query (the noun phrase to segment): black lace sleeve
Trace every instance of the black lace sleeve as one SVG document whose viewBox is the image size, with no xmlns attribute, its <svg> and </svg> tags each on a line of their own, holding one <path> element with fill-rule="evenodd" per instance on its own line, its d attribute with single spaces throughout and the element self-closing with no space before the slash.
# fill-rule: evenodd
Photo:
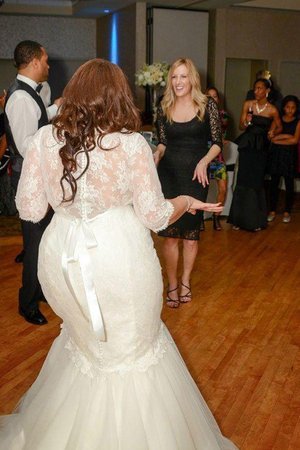
<svg viewBox="0 0 300 450">
<path fill-rule="evenodd" d="M 217 145 L 222 149 L 222 130 L 220 117 L 216 102 L 211 98 L 208 98 L 207 109 L 209 117 L 209 120 L 211 135 L 212 144 L 216 144 Z"/>
<path fill-rule="evenodd" d="M 161 106 L 159 106 L 157 110 L 157 117 L 156 124 L 158 139 L 159 143 L 164 144 L 162 145 L 167 145 L 166 131 L 165 127 L 166 119 L 163 113 Z"/>
</svg>

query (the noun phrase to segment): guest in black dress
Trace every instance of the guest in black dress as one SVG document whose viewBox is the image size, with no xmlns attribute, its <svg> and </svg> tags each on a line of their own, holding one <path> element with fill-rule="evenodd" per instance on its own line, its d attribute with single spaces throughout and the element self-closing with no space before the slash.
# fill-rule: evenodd
<svg viewBox="0 0 300 450">
<path fill-rule="evenodd" d="M 283 97 L 279 89 L 276 89 L 272 77 L 271 72 L 268 70 L 263 69 L 263 70 L 258 71 L 256 74 L 256 80 L 263 78 L 264 79 L 268 80 L 268 81 L 270 85 L 270 91 L 268 97 L 268 101 L 278 108 L 280 111 L 281 104 Z M 246 99 L 244 100 L 255 100 L 255 98 L 254 89 L 252 89 L 247 92 Z"/>
<path fill-rule="evenodd" d="M 200 77 L 191 59 L 184 58 L 174 62 L 170 69 L 165 93 L 157 112 L 157 122 L 159 142 L 154 158 L 158 168 L 158 172 L 164 195 L 173 197 L 178 195 L 177 193 L 190 195 L 200 200 L 205 201 L 209 184 L 207 172 L 208 164 L 221 152 L 222 142 L 222 135 L 220 119 L 217 105 L 213 99 L 209 98 L 201 92 Z M 164 246 L 163 248 L 169 285 L 167 296 L 167 306 L 176 308 L 182 303 L 191 301 L 190 279 L 198 249 L 198 243 L 200 231 L 201 213 L 197 212 L 195 215 L 185 214 L 177 221 L 159 234 L 165 238 Z M 179 242 L 182 238 L 183 242 L 183 269 L 180 286 L 178 284 L 178 278 Z M 210 149 L 208 144 L 209 140 L 211 144 Z"/>
<path fill-rule="evenodd" d="M 240 120 L 240 129 L 246 131 L 237 138 L 239 157 L 239 162 L 236 187 L 234 191 L 228 222 L 233 224 L 235 231 L 241 228 L 250 231 L 259 231 L 267 226 L 267 211 L 264 187 L 264 179 L 267 160 L 267 153 L 269 145 L 269 140 L 279 133 L 282 129 L 278 111 L 276 107 L 269 103 L 268 98 L 268 94 L 270 90 L 268 80 L 264 79 L 257 79 L 254 84 L 255 100 L 248 100 L 244 102 L 243 108 Z"/>
<path fill-rule="evenodd" d="M 272 140 L 272 144 L 270 150 L 270 158 L 268 166 L 268 172 L 271 176 L 270 199 L 270 212 L 268 216 L 268 221 L 271 222 L 275 219 L 277 203 L 278 202 L 279 184 L 280 178 L 284 176 L 285 186 L 285 207 L 283 217 L 283 223 L 289 223 L 291 219 L 290 213 L 292 208 L 294 193 L 294 177 L 296 172 L 297 150 L 297 145 L 300 139 L 300 121 L 297 116 L 299 105 L 299 99 L 293 95 L 288 95 L 283 99 L 282 108 L 282 133 L 276 136 Z"/>
</svg>

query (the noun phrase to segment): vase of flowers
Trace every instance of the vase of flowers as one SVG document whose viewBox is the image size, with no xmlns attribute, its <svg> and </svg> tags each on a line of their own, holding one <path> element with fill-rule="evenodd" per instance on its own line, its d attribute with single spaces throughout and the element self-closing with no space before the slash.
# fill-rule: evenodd
<svg viewBox="0 0 300 450">
<path fill-rule="evenodd" d="M 166 85 L 166 81 L 169 69 L 169 65 L 165 62 L 158 62 L 151 64 L 144 64 L 142 68 L 136 72 L 135 76 L 136 78 L 136 85 L 148 88 L 151 96 L 152 113 L 154 117 L 156 112 L 157 106 L 157 100 L 162 90 Z"/>
</svg>

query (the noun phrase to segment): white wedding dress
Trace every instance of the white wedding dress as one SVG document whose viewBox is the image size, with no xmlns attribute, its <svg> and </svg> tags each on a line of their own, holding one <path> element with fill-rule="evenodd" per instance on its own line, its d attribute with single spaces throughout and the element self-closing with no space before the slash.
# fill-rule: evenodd
<svg viewBox="0 0 300 450">
<path fill-rule="evenodd" d="M 23 219 L 37 222 L 43 217 L 50 203 L 56 213 L 42 238 L 39 257 L 39 278 L 46 297 L 53 310 L 63 319 L 61 333 L 55 340 L 37 379 L 23 398 L 16 412 L 3 418 L 0 439 L 0 450 L 198 450 L 237 449 L 232 442 L 224 438 L 189 373 L 160 317 L 162 302 L 162 279 L 160 265 L 154 248 L 149 229 L 156 231 L 166 227 L 173 210 L 172 204 L 163 197 L 150 149 L 142 136 L 136 133 L 128 134 L 114 133 L 104 138 L 103 144 L 109 151 L 97 148 L 89 153 L 90 161 L 89 168 L 78 181 L 76 198 L 72 204 L 62 202 L 60 182 L 62 171 L 58 145 L 50 125 L 39 130 L 26 154 L 17 197 L 17 206 Z M 85 154 L 78 155 L 80 172 L 85 165 Z"/>
</svg>

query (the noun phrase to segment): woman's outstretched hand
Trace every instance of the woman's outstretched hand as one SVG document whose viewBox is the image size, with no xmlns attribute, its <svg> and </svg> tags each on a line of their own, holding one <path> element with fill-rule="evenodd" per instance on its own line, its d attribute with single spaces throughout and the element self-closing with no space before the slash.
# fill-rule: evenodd
<svg viewBox="0 0 300 450">
<path fill-rule="evenodd" d="M 192 197 L 190 197 L 191 201 L 191 204 L 189 209 L 188 212 L 192 214 L 196 214 L 197 210 L 201 210 L 209 212 L 220 213 L 223 211 L 223 207 L 221 203 L 206 203 L 196 199 Z"/>
<path fill-rule="evenodd" d="M 207 169 L 208 165 L 206 157 L 205 157 L 200 160 L 195 169 L 194 172 L 192 180 L 198 180 L 199 183 L 202 184 L 203 187 L 205 187 L 210 184 L 209 183 L 209 182 L 207 174 Z"/>
</svg>

